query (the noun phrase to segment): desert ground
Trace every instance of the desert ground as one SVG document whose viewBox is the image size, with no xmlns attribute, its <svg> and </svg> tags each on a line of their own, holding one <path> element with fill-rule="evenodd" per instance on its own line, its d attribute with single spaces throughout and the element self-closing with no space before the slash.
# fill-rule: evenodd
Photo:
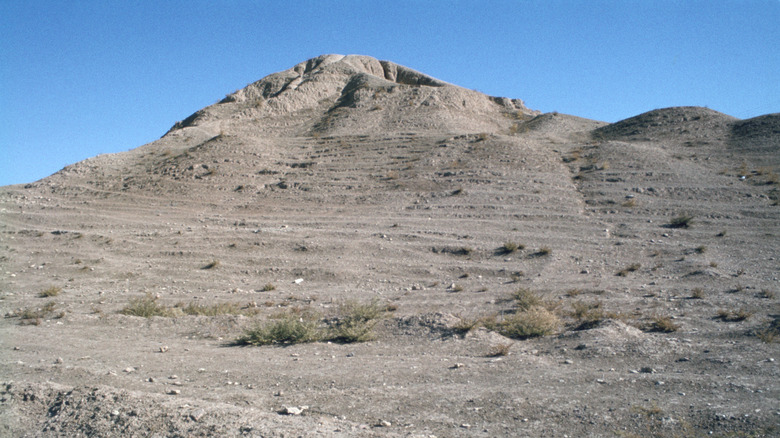
<svg viewBox="0 0 780 438">
<path fill-rule="evenodd" d="M 40 181 L 0 188 L 0 431 L 2 437 L 298 437 L 321 436 L 456 437 L 460 436 L 587 437 L 770 437 L 780 433 L 780 113 L 742 120 L 702 107 L 659 108 L 613 124 L 563 114 L 534 112 L 517 99 L 492 97 L 437 80 L 409 68 L 363 56 L 324 55 L 264 78 L 181 120 L 157 141 L 123 153 L 102 155 L 74 164 Z"/>
</svg>

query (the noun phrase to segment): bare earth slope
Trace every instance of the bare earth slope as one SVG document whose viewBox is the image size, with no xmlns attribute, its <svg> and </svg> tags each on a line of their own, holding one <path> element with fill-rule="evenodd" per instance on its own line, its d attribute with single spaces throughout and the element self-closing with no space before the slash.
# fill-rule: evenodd
<svg viewBox="0 0 780 438">
<path fill-rule="evenodd" d="M 659 109 L 613 124 L 555 113 L 538 114 L 518 100 L 491 97 L 439 81 L 409 68 L 363 56 L 324 55 L 262 79 L 179 122 L 160 140 L 125 153 L 100 156 L 75 164 L 39 182 L 0 188 L 0 378 L 0 435 L 5 436 L 645 436 L 777 436 L 780 419 L 780 319 L 778 273 L 780 250 L 780 114 L 742 120 L 698 107 Z M 299 321 L 336 331 L 362 305 L 380 313 L 367 342 L 352 342 L 343 335 L 308 343 L 247 346 L 237 342 L 250 329 L 280 321 Z M 161 316 L 144 317 L 125 314 L 144 305 Z"/>
</svg>

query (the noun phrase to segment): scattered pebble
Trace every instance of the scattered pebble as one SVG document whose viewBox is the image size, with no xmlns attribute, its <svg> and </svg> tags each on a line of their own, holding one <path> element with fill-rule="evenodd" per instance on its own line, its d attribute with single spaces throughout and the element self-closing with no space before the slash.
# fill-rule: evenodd
<svg viewBox="0 0 780 438">
<path fill-rule="evenodd" d="M 572 364 L 574 363 L 573 360 L 569 359 L 567 359 L 562 362 L 565 364 Z"/>
<path fill-rule="evenodd" d="M 287 415 L 295 415 L 293 416 L 301 415 L 304 411 L 308 409 L 308 406 L 298 406 L 300 407 L 287 406 L 282 409 L 281 413 Z"/>
<path fill-rule="evenodd" d="M 178 389 L 169 389 L 166 393 L 166 394 L 171 395 L 178 395 L 182 392 Z"/>
<path fill-rule="evenodd" d="M 466 366 L 462 363 L 455 363 L 454 365 L 449 368 L 454 369 L 456 369 L 461 368 Z"/>
<path fill-rule="evenodd" d="M 128 367 L 123 370 L 126 373 L 131 373 L 135 371 L 135 368 L 131 367 Z"/>
</svg>

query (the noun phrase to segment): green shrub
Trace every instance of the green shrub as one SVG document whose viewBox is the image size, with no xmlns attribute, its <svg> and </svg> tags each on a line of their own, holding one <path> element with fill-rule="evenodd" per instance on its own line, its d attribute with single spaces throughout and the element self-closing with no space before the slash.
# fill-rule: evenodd
<svg viewBox="0 0 780 438">
<path fill-rule="evenodd" d="M 322 338 L 322 333 L 318 326 L 316 321 L 310 319 L 296 318 L 289 314 L 281 319 L 272 321 L 245 331 L 244 335 L 236 340 L 236 343 L 240 345 L 286 345 L 302 343 L 315 342 Z"/>
</svg>

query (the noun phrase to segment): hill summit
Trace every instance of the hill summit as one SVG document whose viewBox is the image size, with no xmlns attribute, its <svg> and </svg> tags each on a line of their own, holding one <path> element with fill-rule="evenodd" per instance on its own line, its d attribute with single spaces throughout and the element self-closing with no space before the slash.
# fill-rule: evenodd
<svg viewBox="0 0 780 438">
<path fill-rule="evenodd" d="M 224 125 L 233 126 L 261 120 L 266 133 L 279 135 L 300 135 L 311 132 L 329 135 L 418 130 L 465 132 L 491 131 L 505 125 L 499 116 L 503 114 L 513 116 L 531 116 L 539 113 L 530 110 L 518 99 L 492 97 L 447 83 L 400 65 L 366 56 L 322 55 L 299 64 L 290 69 L 270 75 L 231 94 L 218 103 L 197 112 L 174 126 L 168 134 L 182 134 L 177 131 L 190 127 L 197 127 L 218 132 Z"/>
</svg>

